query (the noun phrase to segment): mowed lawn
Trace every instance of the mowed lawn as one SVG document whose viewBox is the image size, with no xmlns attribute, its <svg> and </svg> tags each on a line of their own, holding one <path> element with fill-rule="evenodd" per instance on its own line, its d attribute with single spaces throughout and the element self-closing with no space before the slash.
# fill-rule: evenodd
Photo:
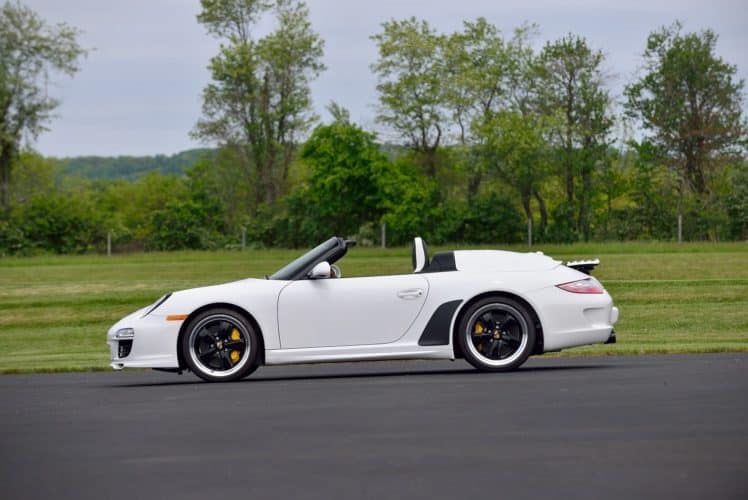
<svg viewBox="0 0 748 500">
<path fill-rule="evenodd" d="M 298 250 L 252 250 L 241 252 L 184 252 L 105 256 L 51 256 L 27 258 L 0 258 L 0 373 L 108 369 L 108 359 L 105 332 L 120 317 L 148 304 L 169 291 L 265 275 L 274 271 L 299 254 Z M 703 244 L 644 243 L 607 244 L 541 245 L 532 248 L 563 260 L 600 257 L 602 263 L 595 274 L 607 287 L 622 313 L 617 328 L 619 343 L 565 350 L 560 355 L 584 355 L 650 353 L 748 351 L 748 243 Z M 383 275 L 410 272 L 410 249 L 355 248 L 340 263 L 345 276 Z M 517 246 L 508 249 L 526 251 L 527 247 Z"/>
</svg>

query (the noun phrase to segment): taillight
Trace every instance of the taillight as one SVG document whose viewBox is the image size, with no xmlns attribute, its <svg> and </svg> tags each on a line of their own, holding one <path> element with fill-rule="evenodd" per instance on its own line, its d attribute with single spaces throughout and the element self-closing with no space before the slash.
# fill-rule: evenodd
<svg viewBox="0 0 748 500">
<path fill-rule="evenodd" d="M 600 294 L 604 293 L 604 288 L 598 281 L 592 278 L 587 278 L 571 282 L 555 285 L 559 288 L 568 292 L 583 294 Z"/>
</svg>

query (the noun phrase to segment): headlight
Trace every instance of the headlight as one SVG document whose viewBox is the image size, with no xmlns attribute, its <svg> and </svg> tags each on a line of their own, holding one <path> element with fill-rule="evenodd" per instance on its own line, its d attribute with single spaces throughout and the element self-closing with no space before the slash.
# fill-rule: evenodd
<svg viewBox="0 0 748 500">
<path fill-rule="evenodd" d="M 151 313 L 165 302 L 172 294 L 173 293 L 168 293 L 160 298 L 149 308 L 148 309 L 143 316 L 144 317 Z"/>
<path fill-rule="evenodd" d="M 119 329 L 115 334 L 115 339 L 121 340 L 124 339 L 133 339 L 135 334 L 133 329 L 131 328 L 122 328 L 124 329 Z"/>
</svg>

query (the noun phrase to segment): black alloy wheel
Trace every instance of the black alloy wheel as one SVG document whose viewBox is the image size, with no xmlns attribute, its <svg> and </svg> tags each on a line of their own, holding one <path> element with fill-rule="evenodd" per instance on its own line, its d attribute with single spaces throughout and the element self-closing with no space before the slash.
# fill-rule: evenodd
<svg viewBox="0 0 748 500">
<path fill-rule="evenodd" d="M 248 375 L 256 369 L 257 365 L 259 343 L 254 328 L 243 316 L 230 309 L 213 309 L 204 312 L 191 319 L 186 328 L 186 332 L 182 339 L 182 352 L 190 370 L 203 379 L 209 381 L 229 381 L 238 380 Z"/>
<path fill-rule="evenodd" d="M 517 301 L 506 297 L 489 297 L 476 302 L 463 315 L 458 328 L 458 342 L 467 361 L 480 370 L 489 371 L 507 371 L 515 369 L 526 361 L 534 347 L 536 334 L 532 317 L 525 306 Z"/>
</svg>

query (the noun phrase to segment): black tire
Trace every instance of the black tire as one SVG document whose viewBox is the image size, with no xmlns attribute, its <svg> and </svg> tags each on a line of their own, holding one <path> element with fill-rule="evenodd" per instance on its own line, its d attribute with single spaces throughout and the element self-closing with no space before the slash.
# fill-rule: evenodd
<svg viewBox="0 0 748 500">
<path fill-rule="evenodd" d="M 258 334 L 248 320 L 242 315 L 230 309 L 216 308 L 207 310 L 190 319 L 186 327 L 180 346 L 183 357 L 191 371 L 204 380 L 214 382 L 225 382 L 239 380 L 251 374 L 258 366 L 260 344 Z"/>
<path fill-rule="evenodd" d="M 532 352 L 535 344 L 536 334 L 534 322 L 526 306 L 515 300 L 505 297 L 487 297 L 471 305 L 462 316 L 458 326 L 457 339 L 465 359 L 479 370 L 495 372 L 514 370 L 523 364 Z"/>
</svg>

